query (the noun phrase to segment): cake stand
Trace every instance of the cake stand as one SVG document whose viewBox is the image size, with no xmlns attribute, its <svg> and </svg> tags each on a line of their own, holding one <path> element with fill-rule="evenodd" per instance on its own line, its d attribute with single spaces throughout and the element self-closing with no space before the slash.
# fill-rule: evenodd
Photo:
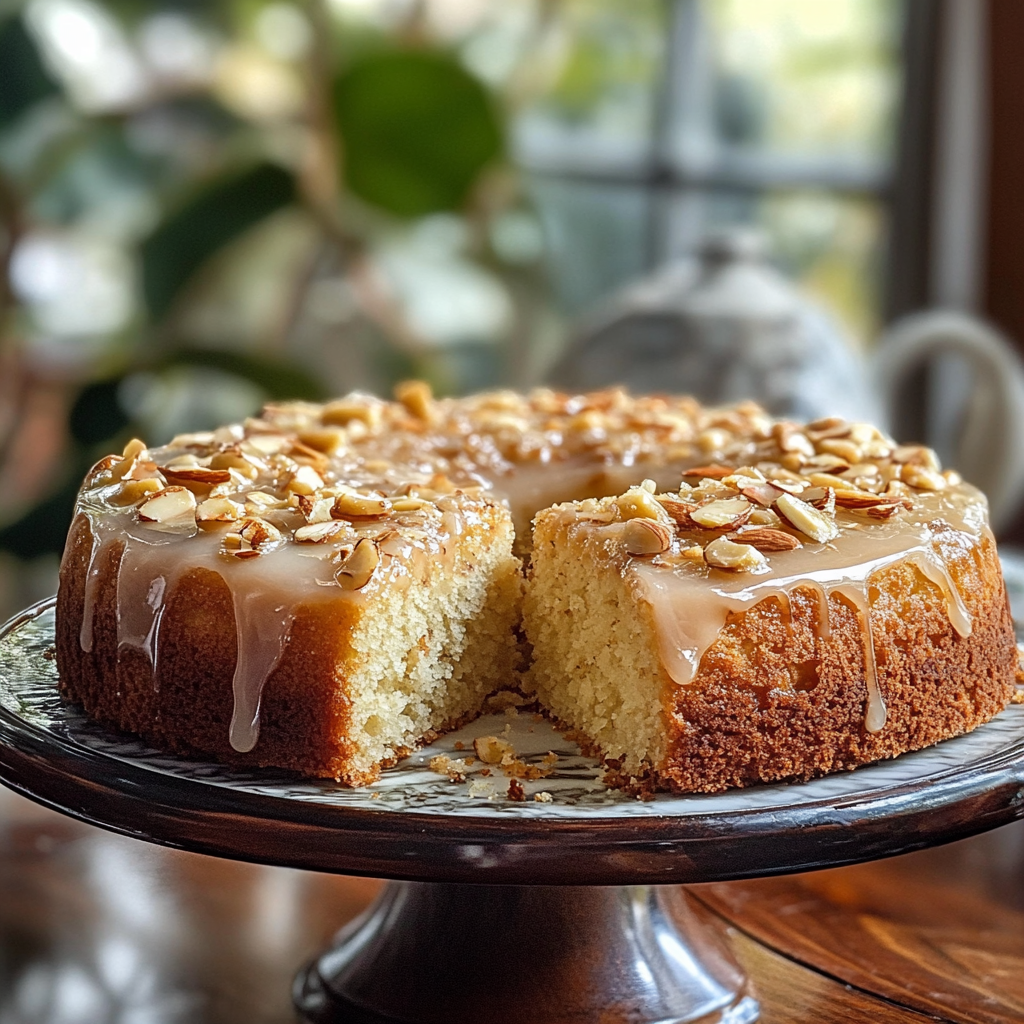
<svg viewBox="0 0 1024 1024">
<path fill-rule="evenodd" d="M 602 785 L 600 768 L 540 717 L 526 711 L 488 716 L 404 761 L 370 788 L 352 790 L 275 771 L 239 770 L 157 752 L 135 739 L 97 726 L 57 697 L 52 600 L 27 610 L 0 630 L 0 779 L 16 791 L 79 819 L 133 837 L 206 854 L 291 867 L 392 878 L 370 910 L 339 933 L 333 947 L 298 974 L 293 995 L 301 1018 L 313 1024 L 684 1024 L 744 1024 L 758 1018 L 757 1001 L 716 924 L 676 883 L 717 881 L 854 863 L 958 839 L 1024 816 L 1024 706 L 1014 706 L 973 733 L 913 754 L 805 784 L 777 785 L 703 796 L 668 796 L 643 803 Z M 428 766 L 437 754 L 466 758 L 474 735 L 504 735 L 521 761 L 536 768 L 513 782 L 499 766 L 469 765 L 466 781 L 453 781 Z"/>
</svg>

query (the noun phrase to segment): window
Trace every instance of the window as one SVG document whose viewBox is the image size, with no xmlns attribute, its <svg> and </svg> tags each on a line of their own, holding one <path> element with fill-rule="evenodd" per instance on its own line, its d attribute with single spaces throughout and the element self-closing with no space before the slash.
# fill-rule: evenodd
<svg viewBox="0 0 1024 1024">
<path fill-rule="evenodd" d="M 563 50 L 554 80 L 518 115 L 515 136 L 518 159 L 530 174 L 532 193 L 548 232 L 553 279 L 563 306 L 576 311 L 601 298 L 612 287 L 689 250 L 708 228 L 737 223 L 760 225 L 779 264 L 831 307 L 857 341 L 866 342 L 878 328 L 898 116 L 904 76 L 901 55 L 906 5 L 889 0 L 569 0 L 560 8 L 548 47 Z"/>
</svg>

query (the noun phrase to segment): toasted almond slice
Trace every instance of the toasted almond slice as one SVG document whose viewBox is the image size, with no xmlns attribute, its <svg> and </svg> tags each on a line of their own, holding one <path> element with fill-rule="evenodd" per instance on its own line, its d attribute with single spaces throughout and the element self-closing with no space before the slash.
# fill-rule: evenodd
<svg viewBox="0 0 1024 1024">
<path fill-rule="evenodd" d="M 762 553 L 753 545 L 746 543 L 738 543 L 723 536 L 717 538 L 704 548 L 704 558 L 709 565 L 719 568 L 741 571 L 753 571 L 767 566 L 767 561 Z"/>
<path fill-rule="evenodd" d="M 268 433 L 262 434 L 258 433 L 249 435 L 243 443 L 248 445 L 259 455 L 269 455 L 276 454 L 286 449 L 291 443 L 290 439 L 284 435 L 275 433 Z"/>
<path fill-rule="evenodd" d="M 699 545 L 693 545 L 683 549 L 680 553 L 683 558 L 687 560 L 700 563 L 704 563 L 704 549 Z"/>
<path fill-rule="evenodd" d="M 830 487 L 810 487 L 800 494 L 800 499 L 831 516 L 835 510 L 835 490 Z"/>
<path fill-rule="evenodd" d="M 340 428 L 323 427 L 325 428 L 312 428 L 298 432 L 298 440 L 307 447 L 326 454 L 331 454 L 343 446 L 346 441 L 346 432 Z"/>
<path fill-rule="evenodd" d="M 262 508 L 281 507 L 285 507 L 287 502 L 268 492 L 259 490 L 249 491 L 245 494 L 245 503 Z"/>
<path fill-rule="evenodd" d="M 322 497 L 298 495 L 298 504 L 303 516 L 308 524 L 313 524 L 329 522 L 333 519 L 332 511 L 335 503 L 334 497 Z"/>
<path fill-rule="evenodd" d="M 777 552 L 796 549 L 802 546 L 798 539 L 791 534 L 781 530 L 766 527 L 746 526 L 737 531 L 727 535 L 727 539 L 740 544 L 748 544 L 763 552 Z"/>
<path fill-rule="evenodd" d="M 421 380 L 410 380 L 398 384 L 394 389 L 394 396 L 414 418 L 429 424 L 435 420 L 436 414 L 432 392 L 429 384 Z"/>
<path fill-rule="evenodd" d="M 380 518 L 386 516 L 392 509 L 391 502 L 381 496 L 369 496 L 354 492 L 350 493 L 346 492 L 337 496 L 334 501 L 331 512 L 332 517 L 336 519 L 347 519 Z"/>
<path fill-rule="evenodd" d="M 123 480 L 115 494 L 108 498 L 111 503 L 122 507 L 136 503 L 163 489 L 166 485 L 159 479 L 152 477 L 148 478 Z"/>
<path fill-rule="evenodd" d="M 292 474 L 286 485 L 286 491 L 301 495 L 310 495 L 324 488 L 324 481 L 318 472 L 311 465 L 300 465 Z"/>
<path fill-rule="evenodd" d="M 200 503 L 196 510 L 196 520 L 202 522 L 222 522 L 235 521 L 241 518 L 245 511 L 245 507 L 240 503 L 225 497 L 211 497 Z"/>
<path fill-rule="evenodd" d="M 898 502 L 896 503 L 890 503 L 880 504 L 866 508 L 853 510 L 860 514 L 863 514 L 876 519 L 888 519 L 898 512 L 898 511 L 907 507 L 906 502 Z"/>
<path fill-rule="evenodd" d="M 657 499 L 670 518 L 679 526 L 691 529 L 696 526 L 690 518 L 690 513 L 699 506 L 694 503 L 689 503 L 662 496 Z"/>
<path fill-rule="evenodd" d="M 848 509 L 861 509 L 891 502 L 891 498 L 865 491 L 850 489 L 836 489 L 834 493 L 836 506 Z"/>
<path fill-rule="evenodd" d="M 814 487 L 831 488 L 837 490 L 850 488 L 850 481 L 834 474 L 817 472 L 810 474 L 807 478 L 807 482 Z"/>
<path fill-rule="evenodd" d="M 892 460 L 897 463 L 918 465 L 937 472 L 941 469 L 939 460 L 935 452 L 926 446 L 918 445 L 899 445 L 891 453 Z"/>
<path fill-rule="evenodd" d="M 736 472 L 734 468 L 715 464 L 693 467 L 683 472 L 683 478 L 707 478 L 720 480 Z"/>
<path fill-rule="evenodd" d="M 832 518 L 801 499 L 789 494 L 783 494 L 776 503 L 775 508 L 783 518 L 802 533 L 820 543 L 825 543 L 838 536 L 839 530 Z"/>
<path fill-rule="evenodd" d="M 300 543 L 324 543 L 341 535 L 351 532 L 351 528 L 345 523 L 331 520 L 329 521 L 313 523 L 302 526 L 295 530 L 294 539 Z"/>
<path fill-rule="evenodd" d="M 690 514 L 690 518 L 701 527 L 711 529 L 734 528 L 748 519 L 751 511 L 751 504 L 745 497 L 715 500 L 700 506 Z"/>
<path fill-rule="evenodd" d="M 370 398 L 363 399 L 354 396 L 333 401 L 324 406 L 321 413 L 321 422 L 327 425 L 345 426 L 358 421 L 371 429 L 377 428 L 381 423 L 383 414 L 383 403 L 376 399 Z"/>
<path fill-rule="evenodd" d="M 255 550 L 267 549 L 277 544 L 283 539 L 279 530 L 271 523 L 263 519 L 249 516 L 239 521 L 233 529 Z"/>
<path fill-rule="evenodd" d="M 622 495 L 615 499 L 615 503 L 622 518 L 628 520 L 639 518 L 655 521 L 666 521 L 667 515 L 665 508 L 645 486 L 636 486 L 631 488 Z"/>
<path fill-rule="evenodd" d="M 944 490 L 948 485 L 946 480 L 941 473 L 934 469 L 912 463 L 904 464 L 901 474 L 901 480 L 909 486 L 919 490 L 936 491 Z"/>
<path fill-rule="evenodd" d="M 335 574 L 335 579 L 344 590 L 360 590 L 369 583 L 380 562 L 380 556 L 374 541 L 365 537 L 360 539 Z"/>
<path fill-rule="evenodd" d="M 211 487 L 230 481 L 230 472 L 226 469 L 213 469 L 200 466 L 189 467 L 169 466 L 160 467 L 160 471 L 170 483 L 190 487 Z"/>
<path fill-rule="evenodd" d="M 255 480 L 259 475 L 260 469 L 256 461 L 251 458 L 247 458 L 237 451 L 226 451 L 215 454 L 212 458 L 210 464 L 210 469 L 217 469 L 234 470 L 248 480 Z"/>
<path fill-rule="evenodd" d="M 623 535 L 627 552 L 631 555 L 638 556 L 659 554 L 670 549 L 673 533 L 672 529 L 663 523 L 651 519 L 635 518 L 625 522 Z"/>
<path fill-rule="evenodd" d="M 827 453 L 838 457 L 852 464 L 862 461 L 863 453 L 859 445 L 848 439 L 832 438 L 819 440 L 817 447 L 819 453 Z"/>
<path fill-rule="evenodd" d="M 171 486 L 155 493 L 138 509 L 139 520 L 164 523 L 176 520 L 193 515 L 196 507 L 196 498 L 190 490 L 180 486 Z"/>
<path fill-rule="evenodd" d="M 784 491 L 770 482 L 756 484 L 752 483 L 739 487 L 740 493 L 750 501 L 762 506 L 770 507 Z"/>
<path fill-rule="evenodd" d="M 850 466 L 848 461 L 831 454 L 821 454 L 808 459 L 802 471 L 805 475 L 814 472 L 827 472 L 836 473 L 847 470 Z"/>
<path fill-rule="evenodd" d="M 757 506 L 753 509 L 747 524 L 775 528 L 782 526 L 782 521 L 776 513 L 771 509 Z"/>
</svg>

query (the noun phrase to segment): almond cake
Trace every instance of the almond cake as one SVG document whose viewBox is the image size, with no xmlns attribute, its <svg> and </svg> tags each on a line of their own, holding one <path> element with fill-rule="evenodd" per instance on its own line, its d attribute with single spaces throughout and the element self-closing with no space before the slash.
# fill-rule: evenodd
<svg viewBox="0 0 1024 1024">
<path fill-rule="evenodd" d="M 435 399 L 423 383 L 400 385 L 393 403 L 359 393 L 326 404 L 276 403 L 245 423 L 175 438 L 160 449 L 136 441 L 96 465 L 83 484 L 62 565 L 57 608 L 57 656 L 62 692 L 92 716 L 173 751 L 204 753 L 238 765 L 277 766 L 360 786 L 423 742 L 479 713 L 488 694 L 516 686 L 535 699 L 608 766 L 611 782 L 635 790 L 711 791 L 763 781 L 807 778 L 913 750 L 972 729 L 1001 711 L 1014 693 L 1015 638 L 984 498 L 921 446 L 898 446 L 874 427 L 832 418 L 805 425 L 771 419 L 751 402 L 713 410 L 685 397 L 631 396 L 618 388 L 590 394 L 492 392 L 459 399 Z"/>
</svg>

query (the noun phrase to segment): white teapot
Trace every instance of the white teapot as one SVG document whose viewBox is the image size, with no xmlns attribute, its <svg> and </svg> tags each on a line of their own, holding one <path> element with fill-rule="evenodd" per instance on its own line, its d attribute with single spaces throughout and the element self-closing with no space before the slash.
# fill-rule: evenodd
<svg viewBox="0 0 1024 1024">
<path fill-rule="evenodd" d="M 622 290 L 582 323 L 571 345 L 547 379 L 558 387 L 585 391 L 621 382 L 636 392 L 690 393 L 709 404 L 755 398 L 774 415 L 810 421 L 830 414 L 875 422 L 893 431 L 900 440 L 925 441 L 988 495 L 995 528 L 1009 524 L 1024 498 L 1024 370 L 1014 348 L 994 329 L 967 315 L 946 310 L 917 314 L 893 325 L 879 341 L 874 359 L 866 366 L 846 342 L 832 318 L 765 261 L 761 235 L 744 229 L 710 235 L 695 257 L 674 262 Z M 924 416 L 914 417 L 906 399 L 914 385 L 926 396 Z"/>
</svg>

